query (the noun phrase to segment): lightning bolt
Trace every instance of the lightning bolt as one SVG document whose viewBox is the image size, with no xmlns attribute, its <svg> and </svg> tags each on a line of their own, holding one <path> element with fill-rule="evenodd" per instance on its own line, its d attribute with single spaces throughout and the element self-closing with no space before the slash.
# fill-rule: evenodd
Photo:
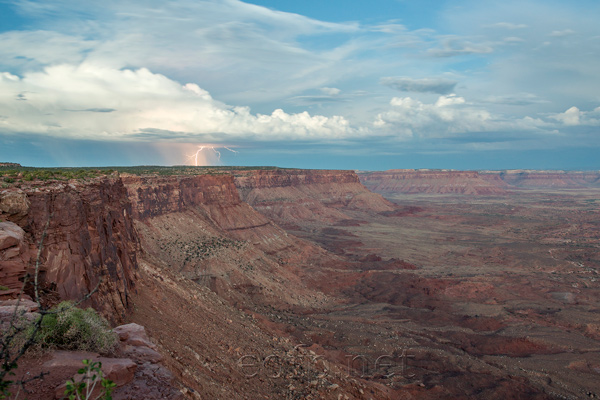
<svg viewBox="0 0 600 400">
<path fill-rule="evenodd" d="M 195 166 L 198 166 L 198 158 L 201 153 L 205 150 L 214 152 L 216 154 L 218 162 L 220 163 L 221 161 L 221 152 L 216 149 L 221 148 L 223 148 L 233 153 L 237 154 L 240 153 L 226 146 L 225 146 L 200 145 L 202 146 L 198 146 L 198 148 L 194 154 L 188 155 L 186 156 L 190 159 L 193 159 L 194 161 Z"/>
</svg>

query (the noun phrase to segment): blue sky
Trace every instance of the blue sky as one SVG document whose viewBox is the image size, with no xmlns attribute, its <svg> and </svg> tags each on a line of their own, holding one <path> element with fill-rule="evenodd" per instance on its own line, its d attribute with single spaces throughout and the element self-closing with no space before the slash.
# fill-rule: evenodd
<svg viewBox="0 0 600 400">
<path fill-rule="evenodd" d="M 0 159 L 35 166 L 73 166 L 196 163 L 195 152 L 202 147 L 199 164 L 244 165 L 275 165 L 287 167 L 371 169 L 409 168 L 503 169 L 518 168 L 559 169 L 600 169 L 600 27 L 596 22 L 600 9 L 598 1 L 371 0 L 285 1 L 194 0 L 77 2 L 69 0 L 0 0 Z"/>
</svg>

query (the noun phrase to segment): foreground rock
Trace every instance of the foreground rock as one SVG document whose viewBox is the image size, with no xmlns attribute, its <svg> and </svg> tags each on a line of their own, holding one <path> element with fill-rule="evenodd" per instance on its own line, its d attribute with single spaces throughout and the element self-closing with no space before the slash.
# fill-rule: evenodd
<svg viewBox="0 0 600 400">
<path fill-rule="evenodd" d="M 156 346 L 151 342 L 146 334 L 144 327 L 136 324 L 130 324 L 115 328 L 120 338 L 118 346 L 114 353 L 110 355 L 102 355 L 93 352 L 75 351 L 54 351 L 40 355 L 27 355 L 18 362 L 19 367 L 16 371 L 15 379 L 27 379 L 44 372 L 44 379 L 36 379 L 26 384 L 25 388 L 28 392 L 27 396 L 28 400 L 39 400 L 60 399 L 64 398 L 67 380 L 72 380 L 79 383 L 84 377 L 76 372 L 84 366 L 82 361 L 87 359 L 93 362 L 100 362 L 103 377 L 112 381 L 117 384 L 111 397 L 115 400 L 149 399 L 154 400 L 167 399 L 171 400 L 184 398 L 182 394 L 176 386 L 176 381 L 171 372 L 160 363 L 162 357 L 156 350 Z M 101 392 L 101 386 L 99 381 L 94 389 L 92 398 L 96 398 Z"/>
<path fill-rule="evenodd" d="M 25 231 L 17 225 L 11 222 L 0 222 L 0 284 L 10 290 L 20 290 L 22 287 L 22 277 L 24 276 L 29 263 L 30 257 L 29 247 L 25 238 Z"/>
<path fill-rule="evenodd" d="M 117 385 L 113 393 L 113 400 L 142 399 L 179 399 L 184 397 L 174 386 L 174 378 L 170 371 L 158 363 L 162 360 L 162 356 L 156 351 L 157 347 L 149 339 L 143 326 L 136 324 L 127 324 L 113 329 L 119 336 L 120 341 L 117 353 L 121 358 L 114 358 L 100 357 L 96 354 L 76 352 L 55 352 L 52 360 L 43 365 L 50 370 L 54 368 L 82 368 L 81 360 L 86 358 L 102 363 L 102 370 L 104 378 L 109 379 Z M 63 382 L 56 390 L 56 398 L 62 398 L 66 387 Z M 77 374 L 73 379 L 77 382 L 83 378 Z M 100 393 L 98 387 L 94 393 Z"/>
</svg>

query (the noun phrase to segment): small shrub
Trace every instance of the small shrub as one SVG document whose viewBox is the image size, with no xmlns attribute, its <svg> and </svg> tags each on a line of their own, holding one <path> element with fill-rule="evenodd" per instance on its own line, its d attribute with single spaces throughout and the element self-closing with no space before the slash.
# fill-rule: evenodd
<svg viewBox="0 0 600 400">
<path fill-rule="evenodd" d="M 103 353 L 111 351 L 115 346 L 117 342 L 117 335 L 111 330 L 107 321 L 92 308 L 83 309 L 74 307 L 72 302 L 66 300 L 50 310 L 55 312 L 47 314 L 42 322 L 41 328 L 36 337 L 36 341 L 39 347 L 46 348 L 52 348 L 68 350 L 76 350 L 95 351 Z"/>
<path fill-rule="evenodd" d="M 9 288 L 5 286 L 1 285 L 0 286 L 0 291 L 9 290 Z M 0 221 L 1 222 L 2 222 L 1 218 Z"/>
</svg>

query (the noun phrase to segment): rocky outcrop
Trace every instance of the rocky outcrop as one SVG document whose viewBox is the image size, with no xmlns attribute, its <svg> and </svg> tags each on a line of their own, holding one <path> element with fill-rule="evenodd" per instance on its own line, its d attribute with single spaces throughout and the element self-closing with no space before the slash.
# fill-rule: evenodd
<svg viewBox="0 0 600 400">
<path fill-rule="evenodd" d="M 0 193 L 0 214 L 7 214 L 14 218 L 24 217 L 28 212 L 30 204 L 26 193 L 21 190 L 5 190 Z"/>
<path fill-rule="evenodd" d="M 42 248 L 40 260 L 40 277 L 45 289 L 57 292 L 61 299 L 79 299 L 96 288 L 96 292 L 86 304 L 91 305 L 113 321 L 121 321 L 130 304 L 129 294 L 135 287 L 136 254 L 139 243 L 133 227 L 131 206 L 125 188 L 118 178 L 100 178 L 88 183 L 54 183 L 41 188 L 32 187 L 21 190 L 3 192 L 0 196 L 0 204 L 12 206 L 3 207 L 1 216 L 19 224 L 26 234 L 31 250 L 37 252 L 43 233 L 47 233 Z"/>
<path fill-rule="evenodd" d="M 396 170 L 365 172 L 359 173 L 360 180 L 369 190 L 383 194 L 395 194 L 399 193 L 416 194 L 420 193 L 437 194 L 491 195 L 503 194 L 507 192 L 503 187 L 485 180 L 480 177 L 478 172 L 474 171 L 423 170 Z"/>
<path fill-rule="evenodd" d="M 564 189 L 600 188 L 600 171 L 543 171 L 521 170 L 509 170 L 507 171 L 486 171 L 480 173 L 481 178 L 489 182 L 496 184 L 502 182 L 502 184 L 519 188 L 533 188 Z"/>
<path fill-rule="evenodd" d="M 0 284 L 6 287 L 10 290 L 18 290 L 22 288 L 23 283 L 20 279 L 24 276 L 29 265 L 30 255 L 28 243 L 26 242 L 25 233 L 18 225 L 10 222 L 0 222 Z"/>
<path fill-rule="evenodd" d="M 116 327 L 114 331 L 119 335 L 120 347 L 115 357 L 102 357 L 96 353 L 84 352 L 56 351 L 52 353 L 52 358 L 43 365 L 44 371 L 50 375 L 50 380 L 56 375 L 70 373 L 74 382 L 81 382 L 84 376 L 74 373 L 82 367 L 82 360 L 86 359 L 101 363 L 101 369 L 103 377 L 114 382 L 116 386 L 111 397 L 116 400 L 123 400 L 136 398 L 151 399 L 168 399 L 172 400 L 184 398 L 181 393 L 175 386 L 174 377 L 160 362 L 163 357 L 156 351 L 157 347 L 149 339 L 143 326 L 136 324 L 128 324 Z M 55 399 L 64 398 L 66 383 L 64 382 L 55 388 Z M 101 387 L 98 383 L 91 398 L 97 398 L 100 394 Z"/>
<path fill-rule="evenodd" d="M 332 222 L 348 218 L 343 209 L 360 209 L 364 211 L 393 211 L 393 206 L 379 195 L 369 192 L 360 182 L 357 175 L 352 171 L 322 170 L 307 170 L 279 169 L 277 170 L 247 170 L 234 172 L 235 184 L 238 189 L 243 200 L 262 213 L 279 222 L 288 222 L 312 220 L 323 222 Z"/>
<path fill-rule="evenodd" d="M 115 383 L 117 390 L 132 381 L 137 368 L 136 363 L 129 359 L 123 358 L 115 358 L 99 357 L 98 354 L 87 352 L 56 351 L 52 355 L 52 359 L 44 364 L 45 370 L 49 373 L 56 371 L 69 370 L 76 371 L 83 367 L 82 360 L 88 360 L 101 363 L 101 369 L 103 378 L 108 379 Z M 72 377 L 73 382 L 84 382 L 91 387 L 94 381 L 92 380 L 86 380 L 84 374 L 75 373 Z M 64 399 L 66 387 L 66 382 L 55 388 L 55 399 Z M 92 393 L 93 398 L 100 396 L 102 386 L 97 382 Z"/>
</svg>

